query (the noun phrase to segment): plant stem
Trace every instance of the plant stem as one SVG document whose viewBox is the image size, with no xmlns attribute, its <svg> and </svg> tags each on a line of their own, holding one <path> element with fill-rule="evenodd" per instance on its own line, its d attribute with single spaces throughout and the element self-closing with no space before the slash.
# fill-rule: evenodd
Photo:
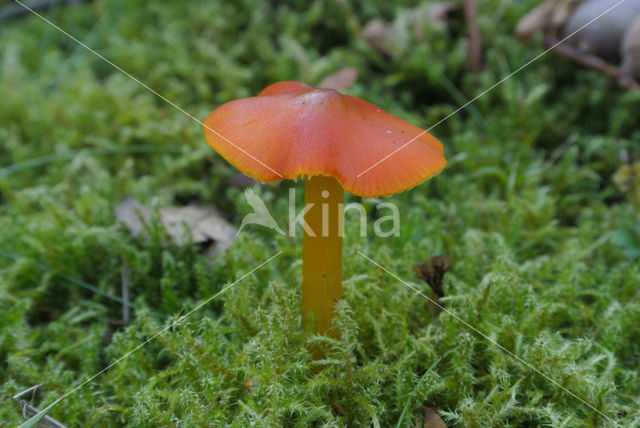
<svg viewBox="0 0 640 428">
<path fill-rule="evenodd" d="M 342 223 L 338 220 L 342 214 L 343 190 L 337 180 L 331 177 L 315 176 L 307 180 L 305 186 L 305 206 L 310 208 L 305 214 L 305 221 L 310 230 L 305 230 L 303 241 L 303 270 L 302 315 L 303 325 L 311 328 L 313 332 L 322 334 L 327 333 L 335 335 L 336 331 L 330 332 L 335 311 L 334 305 L 341 296 L 342 234 L 340 228 Z"/>
</svg>

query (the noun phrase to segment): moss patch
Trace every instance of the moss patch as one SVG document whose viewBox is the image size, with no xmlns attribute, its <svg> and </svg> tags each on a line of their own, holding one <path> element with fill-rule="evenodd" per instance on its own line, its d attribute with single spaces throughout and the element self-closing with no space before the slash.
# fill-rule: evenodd
<svg viewBox="0 0 640 428">
<path fill-rule="evenodd" d="M 0 42 L 0 425 L 21 422 L 21 412 L 9 397 L 35 384 L 44 383 L 35 405 L 47 405 L 281 249 L 282 255 L 58 405 L 50 414 L 69 426 L 413 426 L 423 404 L 437 409 L 450 426 L 605 426 L 604 418 L 475 333 L 446 312 L 434 318 L 426 300 L 357 254 L 362 252 L 426 293 L 430 291 L 410 267 L 434 254 L 453 254 L 456 260 L 445 280 L 445 307 L 624 426 L 638 426 L 640 419 L 640 279 L 639 209 L 614 184 L 621 149 L 638 149 L 640 95 L 623 92 L 606 78 L 548 54 L 431 131 L 444 143 L 450 164 L 441 175 L 408 192 L 387 199 L 401 210 L 401 235 L 394 238 L 360 237 L 356 217 L 346 219 L 344 299 L 340 306 L 338 340 L 309 336 L 300 331 L 301 239 L 286 238 L 255 226 L 246 228 L 225 255 L 207 259 L 196 245 L 175 246 L 157 221 L 149 228 L 149 240 L 132 239 L 116 221 L 113 209 L 126 194 L 158 206 L 191 202 L 214 204 L 236 225 L 249 210 L 241 191 L 230 185 L 236 172 L 206 145 L 199 125 L 34 16 L 2 24 Z M 387 60 L 363 43 L 361 29 L 369 18 L 381 17 L 404 29 L 412 2 L 326 0 L 315 2 L 158 2 L 108 0 L 52 9 L 46 16 L 199 119 L 229 99 L 253 95 L 274 80 L 299 80 L 314 84 L 345 65 L 358 68 L 361 77 L 348 91 L 426 129 L 539 53 L 539 47 L 523 46 L 509 35 L 517 19 L 536 2 L 487 1 L 479 19 L 486 49 L 487 70 L 476 76 L 468 74 L 463 26 L 423 25 L 424 39 L 402 36 Z M 287 219 L 288 183 L 256 188 L 277 219 Z M 130 326 L 121 326 L 121 273 L 125 268 L 135 309 Z M 321 345 L 328 349 L 325 360 L 312 362 L 307 348 Z"/>
</svg>

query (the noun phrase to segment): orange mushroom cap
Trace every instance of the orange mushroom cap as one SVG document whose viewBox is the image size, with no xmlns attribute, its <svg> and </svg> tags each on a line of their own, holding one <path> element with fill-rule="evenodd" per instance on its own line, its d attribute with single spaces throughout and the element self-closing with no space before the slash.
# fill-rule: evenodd
<svg viewBox="0 0 640 428">
<path fill-rule="evenodd" d="M 376 106 L 353 96 L 343 95 L 333 89 L 315 89 L 301 82 L 289 81 L 271 84 L 257 96 L 228 102 L 212 112 L 204 122 L 205 137 L 210 146 L 244 173 L 262 181 L 273 181 L 283 178 L 320 175 L 335 177 L 346 191 L 356 195 L 367 197 L 395 194 L 413 187 L 442 170 L 447 164 L 440 141 L 428 133 L 404 120 L 389 114 Z M 414 138 L 413 142 L 390 156 L 394 151 Z M 388 156 L 388 158 L 371 168 L 375 163 Z"/>
</svg>

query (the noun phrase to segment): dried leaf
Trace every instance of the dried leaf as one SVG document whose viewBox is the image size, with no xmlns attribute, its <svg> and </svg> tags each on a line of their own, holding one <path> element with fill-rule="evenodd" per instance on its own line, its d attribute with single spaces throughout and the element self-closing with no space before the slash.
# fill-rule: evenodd
<svg viewBox="0 0 640 428">
<path fill-rule="evenodd" d="M 451 268 L 454 258 L 452 255 L 434 255 L 428 260 L 422 263 L 417 264 L 413 266 L 413 270 L 424 280 L 439 297 L 443 297 L 444 294 L 442 286 L 445 273 Z"/>
<path fill-rule="evenodd" d="M 549 26 L 555 30 L 561 28 L 569 19 L 575 10 L 585 0 L 555 0 L 553 9 L 549 19 Z"/>
<path fill-rule="evenodd" d="M 626 32 L 622 47 L 622 56 L 623 60 L 621 65 L 622 71 L 631 76 L 640 77 L 640 16 L 638 16 L 629 30 Z"/>
<path fill-rule="evenodd" d="M 444 304 L 440 302 L 440 298 L 444 296 L 443 285 L 443 279 L 445 274 L 451 267 L 453 263 L 454 257 L 450 255 L 434 255 L 428 260 L 422 263 L 417 264 L 413 266 L 413 270 L 417 273 L 420 278 L 427 282 L 432 290 L 428 296 L 429 302 L 428 309 L 432 315 L 437 316 L 443 310 Z"/>
<path fill-rule="evenodd" d="M 519 20 L 516 26 L 515 32 L 516 36 L 522 40 L 527 41 L 537 32 L 550 32 L 553 34 L 558 34 L 560 29 L 564 26 L 575 9 L 584 0 L 548 0 L 530 11 Z"/>
<path fill-rule="evenodd" d="M 462 3 L 455 1 L 442 1 L 426 4 L 425 3 L 407 10 L 407 19 L 408 23 L 404 25 L 411 29 L 411 33 L 416 41 L 424 41 L 426 37 L 425 28 L 437 28 L 442 29 L 446 28 L 447 22 L 453 12 L 461 9 Z"/>
<path fill-rule="evenodd" d="M 436 22 L 438 21 L 443 22 L 447 21 L 451 13 L 461 8 L 461 3 L 456 1 L 440 1 L 433 3 L 429 4 L 428 15 L 430 20 Z"/>
<path fill-rule="evenodd" d="M 440 416 L 437 413 L 433 408 L 424 407 L 423 428 L 447 428 L 447 426 Z"/>
<path fill-rule="evenodd" d="M 547 25 L 555 4 L 555 0 L 549 0 L 539 5 L 523 16 L 518 22 L 516 26 L 515 33 L 518 38 L 525 41 L 530 39 L 534 34 L 542 31 Z"/>
<path fill-rule="evenodd" d="M 210 254 L 226 251 L 236 235 L 236 228 L 225 220 L 214 207 L 193 204 L 181 207 L 170 207 L 159 209 L 160 218 L 167 232 L 177 245 L 183 245 L 190 241 L 201 244 L 210 243 L 210 248 L 206 252 Z M 117 219 L 125 223 L 133 237 L 137 237 L 143 232 L 144 226 L 151 218 L 152 210 L 131 197 L 127 197 L 115 210 Z"/>
<path fill-rule="evenodd" d="M 350 67 L 346 68 L 343 68 L 335 73 L 328 76 L 321 81 L 317 86 L 319 88 L 323 88 L 334 89 L 340 91 L 345 89 L 355 83 L 357 79 L 358 75 L 357 69 Z"/>
<path fill-rule="evenodd" d="M 633 25 L 636 17 L 640 16 L 640 2 L 636 1 L 631 2 L 627 1 L 612 9 L 617 0 L 588 0 L 583 2 L 574 10 L 564 26 L 563 32 L 565 36 L 571 35 L 567 42 L 582 52 L 594 55 L 606 60 L 616 60 L 621 52 L 625 34 Z"/>
<path fill-rule="evenodd" d="M 204 243 L 210 241 L 215 241 L 217 247 L 221 252 L 227 249 L 236 234 L 236 229 L 223 218 L 213 206 L 188 205 L 183 207 L 172 207 L 161 209 L 160 214 L 163 222 L 167 231 L 178 245 L 184 245 L 190 240 L 196 243 Z M 185 224 L 187 225 L 191 235 L 185 235 Z"/>
<path fill-rule="evenodd" d="M 116 218 L 124 223 L 129 230 L 132 236 L 138 237 L 144 228 L 144 223 L 146 223 L 150 217 L 152 213 L 150 209 L 131 197 L 127 196 L 115 209 Z"/>
<path fill-rule="evenodd" d="M 391 33 L 384 22 L 379 19 L 372 19 L 365 26 L 362 33 L 364 40 L 376 50 L 384 55 L 389 56 L 392 54 L 390 44 L 392 37 Z"/>
</svg>

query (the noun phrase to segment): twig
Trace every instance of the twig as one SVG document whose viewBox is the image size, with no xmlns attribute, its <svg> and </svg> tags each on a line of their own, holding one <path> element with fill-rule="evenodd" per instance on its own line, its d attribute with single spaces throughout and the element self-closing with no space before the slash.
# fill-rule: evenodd
<svg viewBox="0 0 640 428">
<path fill-rule="evenodd" d="M 482 62 L 482 46 L 481 37 L 477 21 L 477 0 L 464 0 L 464 12 L 468 33 L 468 48 L 471 71 L 477 73 L 481 71 L 483 67 Z"/>
<path fill-rule="evenodd" d="M 619 84 L 631 90 L 640 91 L 640 84 L 633 78 L 619 68 L 609 63 L 597 56 L 583 52 L 566 43 L 558 44 L 559 40 L 552 34 L 545 35 L 545 44 L 548 48 L 554 46 L 553 51 L 582 65 L 600 72 L 617 80 Z"/>
<path fill-rule="evenodd" d="M 32 416 L 38 414 L 40 411 L 36 408 L 23 399 L 21 397 L 30 392 L 33 394 L 31 400 L 32 402 L 36 391 L 43 384 L 37 384 L 17 394 L 12 397 L 14 401 L 16 401 L 21 408 L 24 419 L 28 419 Z M 59 422 L 53 418 L 49 416 L 45 415 L 43 421 L 47 424 L 56 428 L 67 428 L 65 425 Z M 31 413 L 28 417 L 27 413 Z"/>
</svg>

